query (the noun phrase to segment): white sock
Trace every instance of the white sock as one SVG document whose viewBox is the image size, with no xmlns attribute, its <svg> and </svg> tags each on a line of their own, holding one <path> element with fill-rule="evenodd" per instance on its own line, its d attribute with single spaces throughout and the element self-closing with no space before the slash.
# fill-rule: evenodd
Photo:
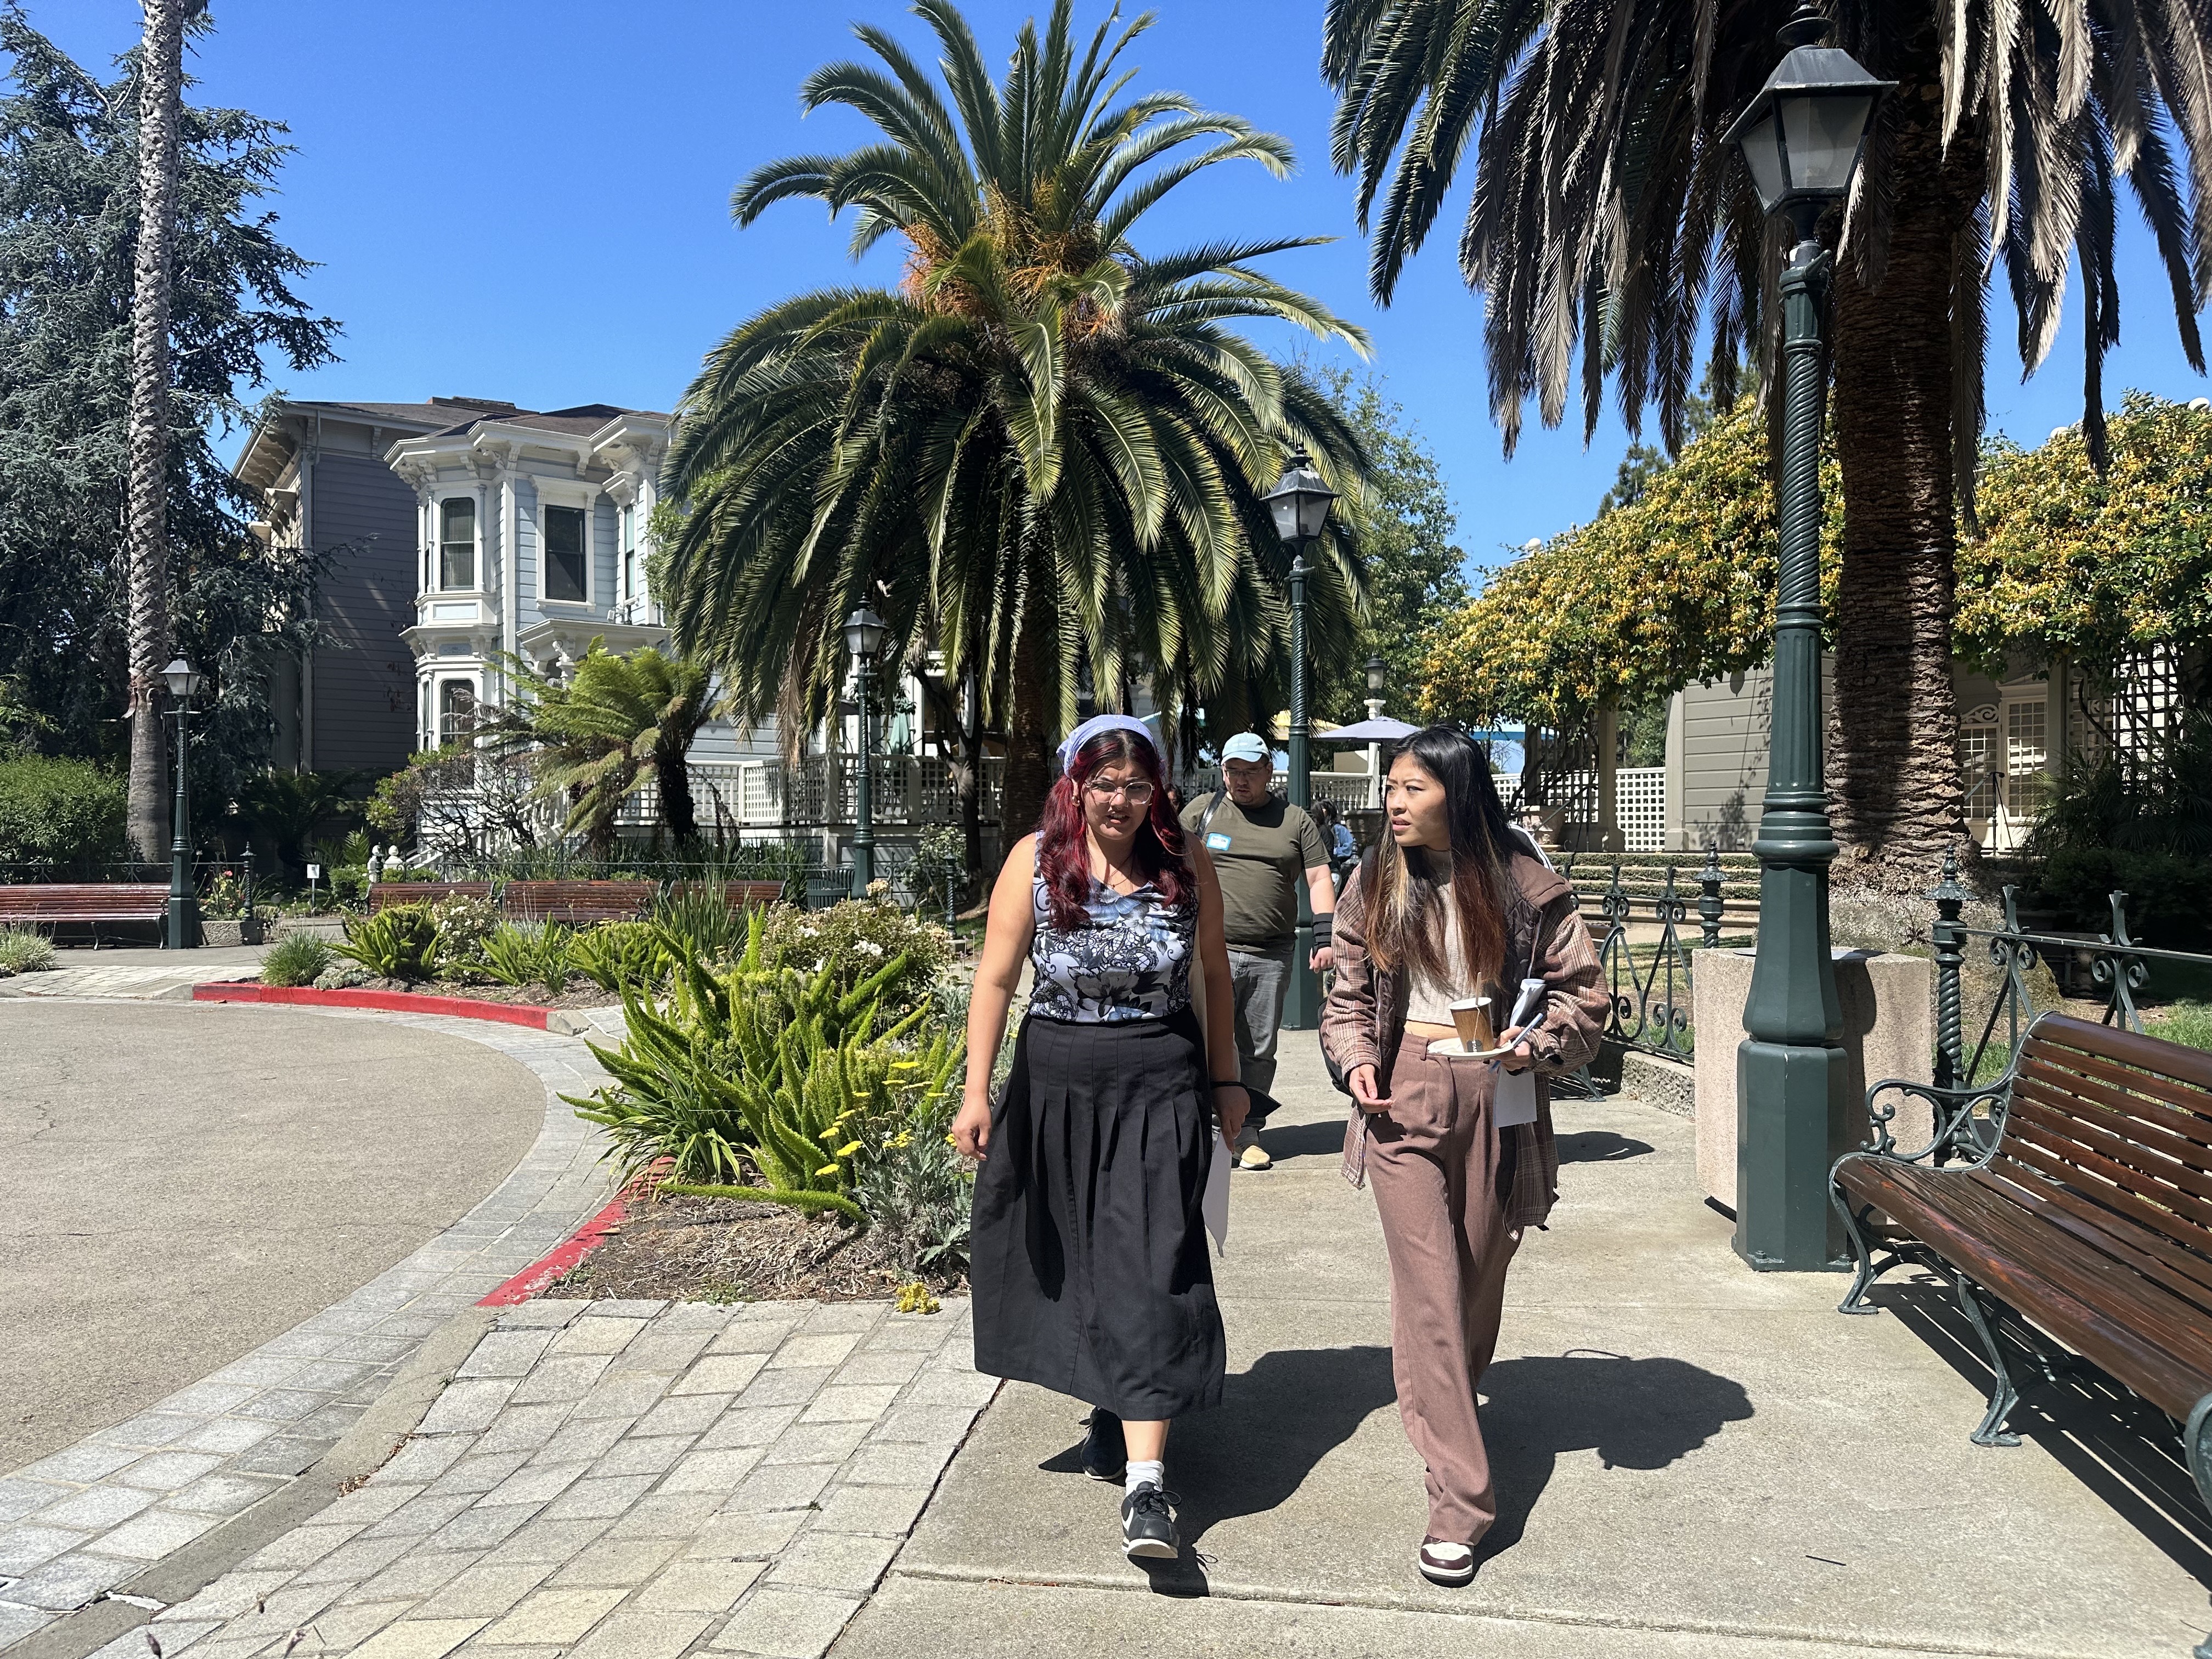
<svg viewBox="0 0 2212 1659">
<path fill-rule="evenodd" d="M 1144 1461 L 1131 1459 L 1126 1464 L 1125 1496 L 1135 1493 L 1139 1487 L 1147 1485 L 1164 1488 L 1164 1460 Z"/>
</svg>

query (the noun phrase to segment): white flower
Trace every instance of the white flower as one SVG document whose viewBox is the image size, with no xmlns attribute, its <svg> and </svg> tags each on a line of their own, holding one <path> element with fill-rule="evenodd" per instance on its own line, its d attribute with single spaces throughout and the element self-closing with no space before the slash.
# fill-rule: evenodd
<svg viewBox="0 0 2212 1659">
<path fill-rule="evenodd" d="M 880 958 L 884 953 L 882 946 L 866 939 L 857 940 L 854 949 L 872 957 Z"/>
</svg>

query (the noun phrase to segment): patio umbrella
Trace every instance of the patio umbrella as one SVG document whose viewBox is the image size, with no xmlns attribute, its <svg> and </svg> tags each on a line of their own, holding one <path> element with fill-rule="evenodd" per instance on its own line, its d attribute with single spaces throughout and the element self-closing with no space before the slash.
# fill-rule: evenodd
<svg viewBox="0 0 2212 1659">
<path fill-rule="evenodd" d="M 1313 732 L 1318 741 L 1370 744 L 1395 742 L 1413 734 L 1421 728 L 1388 716 L 1379 716 L 1350 725 Z"/>
</svg>

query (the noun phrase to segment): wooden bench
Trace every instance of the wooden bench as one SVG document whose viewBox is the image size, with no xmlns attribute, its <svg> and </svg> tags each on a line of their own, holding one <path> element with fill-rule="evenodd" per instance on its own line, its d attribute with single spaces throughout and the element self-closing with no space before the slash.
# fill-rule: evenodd
<svg viewBox="0 0 2212 1659">
<path fill-rule="evenodd" d="M 520 880 L 507 882 L 501 892 L 501 912 L 511 920 L 531 922 L 559 921 L 578 924 L 635 919 L 648 911 L 656 895 L 657 884 L 650 881 L 586 880 L 580 881 Z"/>
<path fill-rule="evenodd" d="M 101 925 L 149 923 L 159 928 L 166 918 L 169 891 L 167 884 L 57 884 L 0 887 L 0 924 L 33 927 L 89 925 L 96 950 Z"/>
<path fill-rule="evenodd" d="M 372 914 L 393 906 L 415 903 L 433 903 L 449 898 L 490 899 L 494 884 L 489 881 L 434 882 L 389 881 L 373 884 L 368 889 L 368 908 Z"/>
<path fill-rule="evenodd" d="M 779 880 L 741 880 L 722 884 L 724 902 L 731 910 L 741 910 L 781 902 L 787 884 Z M 669 896 L 672 899 L 681 898 L 696 892 L 712 890 L 713 884 L 679 881 L 670 884 Z"/>
<path fill-rule="evenodd" d="M 1877 1149 L 1845 1155 L 1832 1167 L 1832 1196 L 1845 1218 L 1858 1272 L 1842 1311 L 1872 1314 L 1863 1293 L 1880 1272 L 1910 1261 L 1948 1279 L 1995 1373 L 1987 1413 L 1972 1438 L 1980 1444 L 2017 1444 L 2003 1425 L 2019 1395 L 2001 1340 L 2008 1316 L 2034 1370 L 2049 1381 L 2082 1358 L 2181 1424 L 2189 1468 L 2201 1495 L 2212 1505 L 2212 1054 L 2058 1014 L 2036 1019 L 2005 1078 L 1978 1091 L 1947 1091 L 1890 1079 L 1868 1091 Z M 1886 1092 L 1915 1093 L 1935 1103 L 1936 1131 L 1928 1147 L 1901 1152 L 1887 1143 L 1892 1109 L 1875 1103 Z M 2040 1338 L 2054 1339 L 2071 1353 L 2053 1355 Z"/>
</svg>

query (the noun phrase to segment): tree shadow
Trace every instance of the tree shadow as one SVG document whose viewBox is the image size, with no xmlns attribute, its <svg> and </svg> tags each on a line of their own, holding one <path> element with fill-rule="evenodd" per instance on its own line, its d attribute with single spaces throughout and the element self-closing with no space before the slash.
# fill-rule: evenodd
<svg viewBox="0 0 2212 1659">
<path fill-rule="evenodd" d="M 2189 1473 L 2176 1425 L 2164 1413 L 2084 1361 L 2074 1373 L 2044 1382 L 2021 1352 L 2021 1334 L 2009 1319 L 2002 1325 L 2008 1367 L 2022 1386 L 2022 1399 L 2008 1417 L 2008 1428 L 2039 1445 L 2185 1572 L 2212 1589 L 2212 1523 Z M 1893 1315 L 1985 1397 L 1993 1380 L 1981 1344 L 1961 1313 L 1948 1286 L 1929 1278 L 1880 1284 L 1868 1298 Z M 1968 1436 L 1978 1419 L 1978 1407 L 1959 1416 L 1958 1433 Z M 2007 1448 L 1987 1448 L 1987 1455 L 2003 1456 Z"/>
<path fill-rule="evenodd" d="M 1608 1131 L 1591 1130 L 1558 1134 L 1555 1140 L 1560 1164 L 1622 1161 L 1651 1153 L 1655 1149 L 1649 1143 Z"/>
<path fill-rule="evenodd" d="M 1749 1419 L 1753 1408 L 1741 1384 L 1680 1360 L 1580 1351 L 1557 1357 L 1533 1357 L 1495 1362 L 1485 1379 L 1482 1419 L 1499 1500 L 1499 1516 L 1478 1555 L 1487 1559 L 1517 1544 L 1562 1453 L 1595 1449 L 1607 1467 L 1656 1470 L 1698 1449 L 1730 1422 Z M 1179 1509 L 1182 1559 L 1146 1566 L 1154 1593 L 1183 1598 L 1210 1594 L 1201 1543 L 1219 1522 L 1275 1510 L 1298 1491 L 1322 1460 L 1352 1437 L 1370 1415 L 1396 1400 L 1389 1348 L 1371 1346 L 1268 1352 L 1245 1372 L 1227 1377 L 1223 1407 L 1177 1426 L 1170 1449 L 1176 1485 L 1188 1496 Z M 1079 1469 L 1079 1445 L 1041 1466 L 1054 1471 Z"/>
</svg>

